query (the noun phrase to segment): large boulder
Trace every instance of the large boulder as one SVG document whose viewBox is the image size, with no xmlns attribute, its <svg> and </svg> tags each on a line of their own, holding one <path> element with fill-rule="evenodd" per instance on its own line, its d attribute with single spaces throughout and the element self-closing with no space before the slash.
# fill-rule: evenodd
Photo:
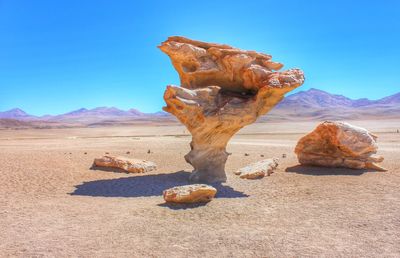
<svg viewBox="0 0 400 258">
<path fill-rule="evenodd" d="M 240 176 L 240 178 L 247 179 L 254 179 L 263 178 L 264 176 L 268 176 L 277 168 L 278 164 L 278 160 L 277 158 L 273 158 L 271 159 L 267 159 L 252 163 L 238 170 L 235 174 Z"/>
<path fill-rule="evenodd" d="M 311 165 L 331 167 L 343 167 L 355 169 L 372 169 L 380 171 L 387 170 L 376 164 L 383 161 L 383 157 L 375 155 L 378 149 L 376 141 L 377 136 L 369 132 L 365 129 L 342 122 L 337 122 L 325 121 L 317 126 L 314 131 L 306 135 L 299 140 L 295 149 L 299 162 L 304 165 Z"/>
<path fill-rule="evenodd" d="M 177 117 L 187 128 L 192 135 L 191 150 L 184 159 L 194 167 L 190 180 L 194 182 L 204 182 L 208 183 L 226 181 L 225 166 L 228 155 L 226 151 L 226 146 L 231 137 L 243 127 L 252 123 L 260 116 L 266 113 L 282 100 L 285 94 L 299 86 L 304 82 L 304 76 L 302 70 L 294 69 L 281 72 L 273 71 L 280 69 L 283 65 L 271 61 L 271 56 L 253 51 L 247 51 L 220 44 L 202 42 L 180 37 L 169 37 L 159 48 L 171 58 L 172 63 L 180 76 L 182 87 L 174 86 L 168 86 L 164 94 L 164 99 L 167 104 L 163 109 Z"/>
<path fill-rule="evenodd" d="M 123 157 L 105 156 L 104 156 L 100 158 L 96 158 L 93 165 L 96 167 L 106 167 L 117 168 L 125 171 L 131 173 L 142 173 L 150 171 L 155 170 L 157 166 L 154 162 L 144 160 L 127 158 Z"/>
<path fill-rule="evenodd" d="M 187 185 L 174 187 L 163 191 L 163 197 L 166 202 L 179 203 L 190 203 L 209 202 L 216 195 L 217 191 L 214 187 L 208 185 L 200 184 L 193 184 L 191 185 Z"/>
</svg>

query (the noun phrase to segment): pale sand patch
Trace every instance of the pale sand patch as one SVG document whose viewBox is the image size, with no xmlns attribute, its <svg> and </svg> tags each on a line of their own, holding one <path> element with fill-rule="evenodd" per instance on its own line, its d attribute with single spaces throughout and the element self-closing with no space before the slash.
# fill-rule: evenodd
<svg viewBox="0 0 400 258">
<path fill-rule="evenodd" d="M 400 256 L 400 240 L 400 134 L 395 133 L 395 129 L 400 127 L 400 122 L 352 121 L 357 125 L 363 126 L 378 134 L 379 153 L 386 158 L 382 165 L 390 170 L 384 173 L 298 166 L 293 150 L 296 142 L 308 129 L 312 129 L 317 123 L 255 124 L 241 131 L 228 146 L 228 151 L 233 153 L 228 159 L 226 170 L 229 182 L 218 187 L 219 193 L 209 204 L 195 206 L 165 206 L 161 193 L 164 189 L 185 184 L 191 167 L 182 157 L 189 151 L 190 138 L 181 126 L 152 126 L 26 130 L 8 130 L 0 131 L 0 247 L 0 256 L 26 256 L 143 257 L 232 257 L 343 256 Z M 128 150 L 130 157 L 151 160 L 158 164 L 158 170 L 138 175 L 124 174 L 90 169 L 93 159 L 108 152 L 113 155 L 125 155 Z M 280 158 L 279 168 L 269 177 L 257 181 L 242 180 L 233 174 L 237 169 L 255 161 L 273 157 Z"/>
</svg>

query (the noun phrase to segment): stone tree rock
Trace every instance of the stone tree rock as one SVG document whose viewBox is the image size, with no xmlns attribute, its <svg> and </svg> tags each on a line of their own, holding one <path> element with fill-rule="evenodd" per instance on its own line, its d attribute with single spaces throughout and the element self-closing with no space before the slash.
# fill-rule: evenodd
<svg viewBox="0 0 400 258">
<path fill-rule="evenodd" d="M 227 158 L 226 146 L 231 137 L 244 126 L 255 122 L 258 117 L 266 113 L 282 100 L 285 94 L 301 85 L 304 81 L 304 76 L 302 70 L 296 69 L 279 72 L 273 71 L 280 69 L 283 65 L 271 61 L 271 56 L 253 51 L 245 51 L 225 45 L 201 42 L 179 37 L 170 37 L 159 48 L 170 57 L 175 68 L 178 72 L 181 80 L 182 87 L 168 86 L 163 97 L 167 105 L 163 109 L 177 117 L 188 129 L 192 135 L 191 150 L 184 159 L 195 168 L 189 180 L 197 182 L 208 182 L 227 181 L 224 169 Z"/>
<path fill-rule="evenodd" d="M 312 165 L 332 167 L 345 167 L 355 169 L 374 169 L 380 171 L 387 171 L 375 163 L 383 162 L 383 157 L 374 155 L 377 151 L 378 147 L 376 143 L 377 136 L 367 131 L 366 129 L 354 126 L 347 123 L 325 121 L 317 126 L 312 132 L 306 135 L 299 140 L 295 149 L 299 162 L 305 165 Z"/>
</svg>

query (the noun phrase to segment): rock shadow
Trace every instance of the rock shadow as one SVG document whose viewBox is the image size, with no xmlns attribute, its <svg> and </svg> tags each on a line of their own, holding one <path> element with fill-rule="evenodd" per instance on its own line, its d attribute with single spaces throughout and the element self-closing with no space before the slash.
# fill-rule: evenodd
<svg viewBox="0 0 400 258">
<path fill-rule="evenodd" d="M 334 168 L 326 167 L 312 166 L 300 165 L 296 165 L 291 167 L 287 167 L 285 170 L 286 172 L 302 174 L 307 175 L 321 176 L 334 175 L 346 175 L 359 176 L 367 172 L 376 172 L 373 170 L 367 169 L 363 169 L 357 170 L 359 169 L 341 168 Z"/>
<path fill-rule="evenodd" d="M 100 180 L 85 182 L 79 185 L 75 186 L 76 190 L 69 195 L 81 196 L 104 197 L 140 197 L 161 196 L 164 190 L 172 187 L 190 184 L 188 180 L 189 178 L 190 172 L 182 171 L 165 174 L 154 174 L 150 175 L 142 174 L 137 174 L 134 176 L 114 179 Z M 221 184 L 210 184 L 218 190 L 216 198 L 238 198 L 249 197 L 245 194 L 235 190 L 229 186 Z"/>
<path fill-rule="evenodd" d="M 107 167 L 103 167 L 97 166 L 93 164 L 90 168 L 90 170 L 109 172 L 121 173 L 130 174 L 132 174 L 124 170 L 119 168 Z"/>
<path fill-rule="evenodd" d="M 167 203 L 166 202 L 158 204 L 158 206 L 167 208 L 175 210 L 180 210 L 191 209 L 205 206 L 209 203 L 208 202 L 204 203 L 197 203 L 189 204 L 171 203 Z"/>
</svg>

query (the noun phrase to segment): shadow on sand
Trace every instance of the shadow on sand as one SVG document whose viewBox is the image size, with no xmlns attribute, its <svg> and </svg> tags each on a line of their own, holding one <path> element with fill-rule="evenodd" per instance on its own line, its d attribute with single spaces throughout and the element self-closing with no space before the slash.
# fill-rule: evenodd
<svg viewBox="0 0 400 258">
<path fill-rule="evenodd" d="M 188 204 L 170 203 L 161 203 L 157 206 L 164 207 L 175 210 L 180 210 L 191 209 L 200 207 L 205 206 L 209 203 L 208 202 L 206 203 L 198 203 Z"/>
<path fill-rule="evenodd" d="M 101 197 L 138 197 L 161 196 L 164 190 L 172 187 L 190 184 L 188 180 L 190 173 L 185 171 L 179 171 L 173 173 L 149 175 L 138 175 L 130 177 L 104 180 L 98 180 L 89 182 L 85 182 L 80 185 L 75 186 L 76 188 L 74 192 L 70 193 L 71 195 Z M 216 198 L 240 198 L 247 197 L 247 195 L 241 192 L 237 191 L 230 187 L 222 184 L 210 184 L 218 190 Z M 191 206 L 195 207 L 197 205 L 185 205 L 186 209 Z M 163 204 L 159 206 L 167 206 Z"/>
<path fill-rule="evenodd" d="M 367 172 L 374 172 L 373 170 L 363 169 L 359 170 L 346 168 L 337 168 L 321 167 L 313 166 L 297 165 L 295 166 L 289 167 L 285 169 L 286 172 L 302 174 L 307 175 L 323 176 L 332 175 L 346 175 L 359 176 Z"/>
<path fill-rule="evenodd" d="M 100 167 L 93 164 L 90 168 L 90 170 L 95 170 L 107 172 L 120 173 L 129 174 L 128 172 L 122 169 L 110 167 Z"/>
</svg>

